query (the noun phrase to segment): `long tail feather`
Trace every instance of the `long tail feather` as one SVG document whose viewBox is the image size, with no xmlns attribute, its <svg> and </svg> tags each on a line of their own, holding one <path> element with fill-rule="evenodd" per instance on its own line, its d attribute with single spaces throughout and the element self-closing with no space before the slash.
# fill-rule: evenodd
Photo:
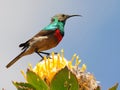
<svg viewBox="0 0 120 90">
<path fill-rule="evenodd" d="M 25 55 L 25 51 L 22 52 L 10 62 L 6 65 L 6 68 L 9 68 L 11 66 L 22 57 Z"/>
</svg>

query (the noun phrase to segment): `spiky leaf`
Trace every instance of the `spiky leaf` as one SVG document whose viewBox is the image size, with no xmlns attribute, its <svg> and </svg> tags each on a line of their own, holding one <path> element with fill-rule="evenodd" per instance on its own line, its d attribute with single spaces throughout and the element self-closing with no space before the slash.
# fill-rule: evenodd
<svg viewBox="0 0 120 90">
<path fill-rule="evenodd" d="M 17 90 L 36 90 L 33 86 L 27 83 L 19 82 L 14 82 L 12 83 L 16 86 Z"/>
<path fill-rule="evenodd" d="M 101 90 L 101 87 L 100 86 L 96 86 L 98 87 L 94 90 Z"/>
<path fill-rule="evenodd" d="M 118 86 L 118 83 L 117 83 L 112 87 L 108 89 L 110 90 L 117 90 Z"/>
<path fill-rule="evenodd" d="M 79 90 L 79 85 L 76 77 L 66 66 L 65 68 L 59 71 L 54 77 L 51 82 L 50 89 L 51 90 Z"/>
<path fill-rule="evenodd" d="M 27 79 L 28 83 L 29 83 L 37 89 L 35 90 L 49 90 L 49 88 L 45 82 L 43 82 L 45 81 L 41 79 L 37 74 L 32 71 L 31 72 L 28 68 L 27 73 Z"/>
</svg>

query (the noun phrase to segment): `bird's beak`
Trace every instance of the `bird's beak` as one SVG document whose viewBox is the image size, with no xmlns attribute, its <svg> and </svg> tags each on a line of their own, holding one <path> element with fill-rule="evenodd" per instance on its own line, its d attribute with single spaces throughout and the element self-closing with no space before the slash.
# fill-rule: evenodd
<svg viewBox="0 0 120 90">
<path fill-rule="evenodd" d="M 73 17 L 78 16 L 82 17 L 82 15 L 68 15 L 68 19 L 69 18 Z"/>
</svg>

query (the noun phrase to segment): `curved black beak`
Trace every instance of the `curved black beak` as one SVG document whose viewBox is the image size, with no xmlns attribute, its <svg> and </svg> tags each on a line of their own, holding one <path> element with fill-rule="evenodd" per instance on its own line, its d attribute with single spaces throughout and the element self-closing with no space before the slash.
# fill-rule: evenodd
<svg viewBox="0 0 120 90">
<path fill-rule="evenodd" d="M 68 19 L 69 18 L 73 17 L 78 16 L 82 17 L 82 15 L 68 15 Z"/>
</svg>

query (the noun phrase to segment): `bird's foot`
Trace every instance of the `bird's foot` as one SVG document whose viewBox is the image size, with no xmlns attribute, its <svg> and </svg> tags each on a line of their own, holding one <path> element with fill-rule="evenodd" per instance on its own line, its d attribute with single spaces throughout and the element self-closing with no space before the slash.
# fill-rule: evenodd
<svg viewBox="0 0 120 90">
<path fill-rule="evenodd" d="M 47 59 L 49 59 L 47 58 L 52 59 L 52 56 L 50 52 L 46 57 Z M 59 53 L 55 52 L 53 53 L 56 55 Z"/>
<path fill-rule="evenodd" d="M 44 60 L 44 56 L 40 55 L 43 54 L 45 54 L 47 59 L 50 58 L 48 59 L 52 59 L 51 54 L 52 53 L 42 52 L 37 52 L 36 50 L 36 52 L 42 59 L 40 61 Z M 54 54 L 58 54 L 56 51 Z"/>
<path fill-rule="evenodd" d="M 54 52 L 54 54 L 59 54 L 56 52 Z"/>
<path fill-rule="evenodd" d="M 45 54 L 47 58 L 48 58 L 52 59 L 51 54 L 51 53 L 44 52 L 40 52 L 41 54 Z M 54 54 L 58 54 L 56 51 Z"/>
</svg>

